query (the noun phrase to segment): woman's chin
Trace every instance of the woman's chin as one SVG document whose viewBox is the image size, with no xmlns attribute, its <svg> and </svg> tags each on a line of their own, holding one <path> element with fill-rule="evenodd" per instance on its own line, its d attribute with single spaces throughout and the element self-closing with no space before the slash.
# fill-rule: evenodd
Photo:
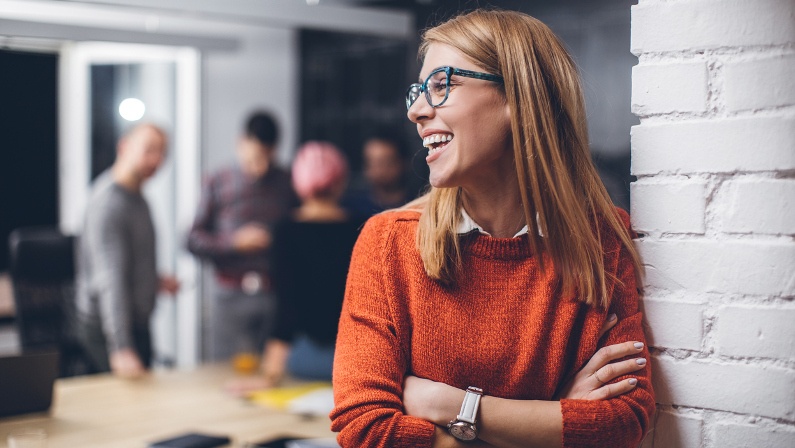
<svg viewBox="0 0 795 448">
<path fill-rule="evenodd" d="M 432 173 L 429 177 L 429 182 L 432 187 L 437 188 L 449 188 L 455 186 L 448 182 L 446 178 L 437 176 L 433 176 Z"/>
</svg>

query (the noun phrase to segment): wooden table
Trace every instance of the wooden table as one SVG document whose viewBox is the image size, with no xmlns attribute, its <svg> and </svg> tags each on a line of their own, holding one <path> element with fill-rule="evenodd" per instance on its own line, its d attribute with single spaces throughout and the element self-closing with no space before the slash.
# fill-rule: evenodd
<svg viewBox="0 0 795 448">
<path fill-rule="evenodd" d="M 0 447 L 6 447 L 8 433 L 21 427 L 41 428 L 48 433 L 48 448 L 109 448 L 118 447 L 145 448 L 150 442 L 179 435 L 186 432 L 197 431 L 229 436 L 236 447 L 278 436 L 333 437 L 327 417 L 309 418 L 268 409 L 228 395 L 222 389 L 223 383 L 234 375 L 228 366 L 213 365 L 201 367 L 193 371 L 170 371 L 156 372 L 146 379 L 135 381 L 126 381 L 107 375 L 97 375 L 56 380 L 53 408 L 50 412 L 0 419 Z"/>
</svg>

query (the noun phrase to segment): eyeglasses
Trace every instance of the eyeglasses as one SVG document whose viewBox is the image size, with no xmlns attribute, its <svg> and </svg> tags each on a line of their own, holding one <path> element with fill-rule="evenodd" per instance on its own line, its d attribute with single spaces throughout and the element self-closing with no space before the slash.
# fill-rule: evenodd
<svg viewBox="0 0 795 448">
<path fill-rule="evenodd" d="M 503 78 L 497 75 L 471 71 L 447 66 L 434 69 L 422 84 L 416 83 L 410 85 L 406 95 L 406 105 L 408 110 L 424 91 L 426 99 L 431 106 L 435 108 L 443 105 L 448 98 L 450 91 L 450 76 L 455 75 L 490 81 L 499 83 L 503 83 Z"/>
</svg>

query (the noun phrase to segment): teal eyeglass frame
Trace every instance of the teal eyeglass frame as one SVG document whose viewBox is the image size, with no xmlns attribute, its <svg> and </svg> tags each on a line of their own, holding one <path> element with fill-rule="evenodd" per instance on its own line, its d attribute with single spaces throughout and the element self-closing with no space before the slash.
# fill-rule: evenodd
<svg viewBox="0 0 795 448">
<path fill-rule="evenodd" d="M 503 77 L 492 74 L 461 69 L 449 66 L 444 66 L 436 69 L 431 72 L 422 84 L 418 83 L 411 84 L 408 89 L 406 96 L 406 101 L 407 111 L 413 105 L 422 93 L 425 93 L 426 99 L 431 106 L 435 108 L 444 104 L 448 98 L 450 91 L 450 79 L 452 75 L 456 75 L 499 83 L 503 83 Z M 447 81 L 445 95 L 441 102 L 434 105 L 427 87 L 429 81 L 436 73 L 445 72 Z"/>
</svg>

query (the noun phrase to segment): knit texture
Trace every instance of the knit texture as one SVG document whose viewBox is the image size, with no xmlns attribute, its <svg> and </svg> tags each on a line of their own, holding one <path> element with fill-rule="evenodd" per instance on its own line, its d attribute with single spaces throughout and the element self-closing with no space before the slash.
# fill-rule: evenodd
<svg viewBox="0 0 795 448">
<path fill-rule="evenodd" d="M 445 289 L 426 276 L 415 242 L 419 213 L 410 211 L 382 213 L 370 219 L 362 232 L 353 253 L 339 329 L 334 366 L 335 409 L 331 413 L 332 429 L 339 432 L 338 441 L 342 447 L 431 447 L 434 424 L 405 414 L 401 402 L 403 376 L 411 374 L 464 389 L 470 385 L 481 387 L 486 395 L 515 399 L 554 400 L 559 388 L 592 357 L 600 346 L 631 340 L 644 341 L 633 264 L 617 238 L 602 226 L 605 268 L 624 283 L 611 285 L 611 309 L 590 307 L 573 297 L 563 297 L 551 269 L 542 271 L 527 238 L 495 238 L 475 233 L 463 236 L 463 270 L 455 289 Z M 638 386 L 629 393 L 606 401 L 562 400 L 564 447 L 636 447 L 640 442 L 655 408 L 648 364 L 631 375 L 638 378 Z M 600 342 L 598 334 L 609 312 L 617 313 L 619 323 Z M 640 355 L 650 359 L 646 347 Z M 629 217 L 620 211 L 627 227 Z"/>
</svg>

